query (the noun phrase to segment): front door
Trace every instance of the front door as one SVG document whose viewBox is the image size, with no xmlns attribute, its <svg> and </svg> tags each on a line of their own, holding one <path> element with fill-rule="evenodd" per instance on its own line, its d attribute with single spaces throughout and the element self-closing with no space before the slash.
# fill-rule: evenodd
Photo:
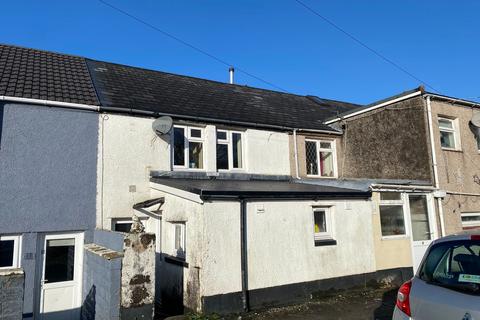
<svg viewBox="0 0 480 320">
<path fill-rule="evenodd" d="M 43 259 L 40 288 L 40 295 L 39 318 L 43 320 L 59 320 L 63 319 L 68 320 L 74 320 L 79 319 L 80 314 L 81 296 L 81 283 L 83 260 L 83 233 L 75 233 L 73 234 L 65 234 L 45 235 L 43 241 L 43 246 L 42 255 Z"/>
<path fill-rule="evenodd" d="M 416 272 L 426 250 L 430 244 L 435 239 L 436 233 L 436 228 L 432 199 L 431 195 L 423 194 L 409 194 L 408 198 L 412 235 L 412 251 L 414 272 Z"/>
</svg>

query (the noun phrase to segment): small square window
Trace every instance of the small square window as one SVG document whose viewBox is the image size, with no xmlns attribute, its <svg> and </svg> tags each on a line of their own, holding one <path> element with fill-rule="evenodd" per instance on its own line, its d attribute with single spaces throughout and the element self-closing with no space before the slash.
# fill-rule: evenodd
<svg viewBox="0 0 480 320">
<path fill-rule="evenodd" d="M 333 240 L 333 234 L 332 225 L 331 208 L 313 208 L 313 227 L 315 244 L 318 241 L 329 240 Z"/>
<path fill-rule="evenodd" d="M 201 129 L 190 129 L 190 137 L 195 138 L 202 138 L 202 133 Z"/>
<path fill-rule="evenodd" d="M 219 131 L 221 130 L 217 131 L 217 139 L 220 140 L 227 140 L 227 132 L 225 131 Z"/>
<path fill-rule="evenodd" d="M 406 234 L 405 225 L 403 206 L 401 205 L 380 205 L 380 215 L 382 236 L 393 236 L 404 235 Z"/>
<path fill-rule="evenodd" d="M 21 240 L 21 236 L 0 236 L 0 269 L 5 268 L 16 268 L 20 267 L 20 254 Z"/>
<path fill-rule="evenodd" d="M 112 230 L 118 232 L 129 233 L 131 229 L 133 222 L 131 219 L 117 218 L 119 219 L 112 219 Z M 145 217 L 139 217 L 140 220 L 144 225 L 145 221 L 149 218 Z"/>
<path fill-rule="evenodd" d="M 393 201 L 402 200 L 400 192 L 381 192 L 380 195 L 380 199 L 383 201 Z"/>
</svg>

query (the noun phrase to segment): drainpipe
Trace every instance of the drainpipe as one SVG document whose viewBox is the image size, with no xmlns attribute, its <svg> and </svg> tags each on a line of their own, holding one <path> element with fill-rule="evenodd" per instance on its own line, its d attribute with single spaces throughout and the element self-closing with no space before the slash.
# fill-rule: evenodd
<svg viewBox="0 0 480 320">
<path fill-rule="evenodd" d="M 293 132 L 294 152 L 295 170 L 295 175 L 296 179 L 301 179 L 299 175 L 299 170 L 298 157 L 297 138 L 297 133 L 298 129 L 294 129 Z"/>
<path fill-rule="evenodd" d="M 438 166 L 435 149 L 435 143 L 434 138 L 432 114 L 431 105 L 431 97 L 427 95 L 426 99 L 427 107 L 428 121 L 430 141 L 432 157 L 432 161 L 434 174 L 435 188 L 438 190 L 440 187 L 438 172 Z M 437 199 L 436 197 L 439 213 L 441 232 L 441 236 L 445 236 L 446 232 L 445 231 L 445 226 L 443 208 L 442 203 L 442 199 L 438 197 Z"/>
<path fill-rule="evenodd" d="M 247 246 L 247 200 L 244 198 L 240 198 L 240 229 L 241 259 L 242 297 L 243 312 L 249 312 L 248 287 L 248 275 Z"/>
</svg>

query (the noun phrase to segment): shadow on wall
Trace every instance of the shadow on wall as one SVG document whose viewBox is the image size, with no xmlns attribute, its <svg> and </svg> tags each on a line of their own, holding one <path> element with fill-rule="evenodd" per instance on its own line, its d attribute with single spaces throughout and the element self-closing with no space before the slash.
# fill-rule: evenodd
<svg viewBox="0 0 480 320">
<path fill-rule="evenodd" d="M 158 279 L 158 286 L 161 297 L 161 304 L 160 308 L 162 312 L 172 315 L 184 314 L 184 269 L 186 264 L 178 258 L 168 255 L 157 253 L 157 261 L 161 261 L 159 265 L 158 272 L 160 276 Z"/>
<path fill-rule="evenodd" d="M 96 312 L 95 313 L 96 303 L 96 287 L 97 286 L 93 285 L 86 296 L 81 308 L 81 319 L 84 320 L 94 320 Z"/>
</svg>

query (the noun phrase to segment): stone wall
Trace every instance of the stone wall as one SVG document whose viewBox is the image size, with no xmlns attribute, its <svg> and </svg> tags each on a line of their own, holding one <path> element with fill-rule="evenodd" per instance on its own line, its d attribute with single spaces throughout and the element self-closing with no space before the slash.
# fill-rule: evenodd
<svg viewBox="0 0 480 320">
<path fill-rule="evenodd" d="M 155 235 L 147 233 L 130 233 L 126 235 L 124 242 L 124 255 L 122 264 L 121 279 L 121 319 L 152 319 L 154 310 L 155 292 Z"/>
<path fill-rule="evenodd" d="M 24 273 L 22 269 L 7 269 L 9 270 L 0 271 L 0 320 L 18 320 L 22 319 L 23 302 L 24 292 Z"/>
</svg>

